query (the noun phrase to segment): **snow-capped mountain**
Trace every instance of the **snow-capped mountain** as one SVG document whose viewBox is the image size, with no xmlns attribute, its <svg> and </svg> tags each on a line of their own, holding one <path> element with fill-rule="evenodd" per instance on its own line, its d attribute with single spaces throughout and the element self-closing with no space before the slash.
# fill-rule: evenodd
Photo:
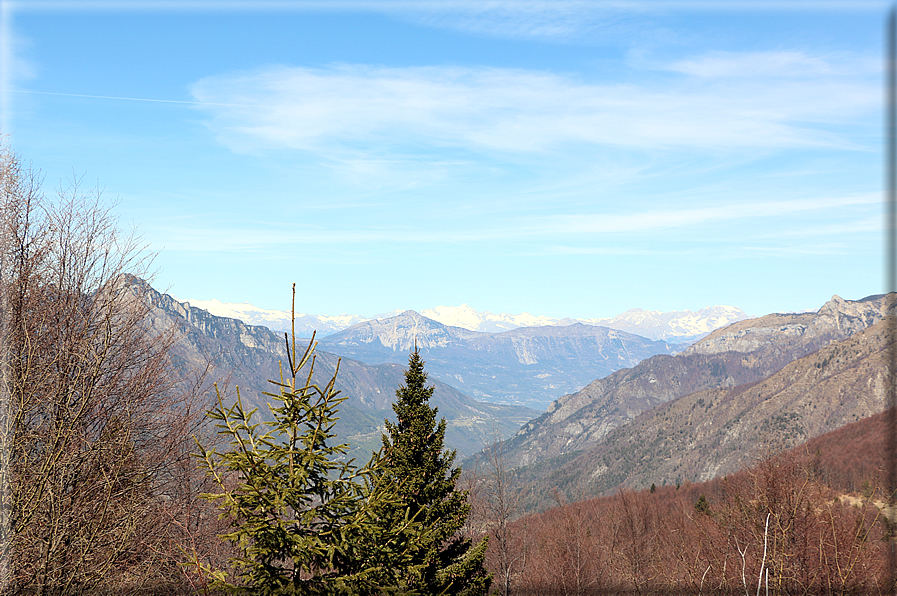
<svg viewBox="0 0 897 596">
<path fill-rule="evenodd" d="M 459 327 L 473 331 L 488 332 L 500 332 L 523 327 L 531 327 L 553 325 L 558 324 L 558 319 L 545 316 L 538 316 L 525 313 L 515 315 L 507 314 L 494 314 L 490 312 L 479 312 L 470 307 L 466 303 L 457 307 L 441 306 L 420 311 L 423 316 L 449 326 Z"/>
<path fill-rule="evenodd" d="M 654 340 L 682 343 L 696 340 L 725 325 L 749 318 L 740 308 L 729 306 L 712 306 L 693 311 L 689 310 L 666 312 L 632 309 L 614 317 L 585 319 L 564 318 L 560 319 L 526 313 L 513 314 L 478 311 L 465 304 L 456 307 L 442 306 L 422 310 L 418 313 L 442 324 L 474 331 L 494 333 L 520 328 L 553 325 L 569 325 L 577 323 L 607 327 L 631 333 Z M 289 312 L 259 308 L 247 303 L 225 303 L 213 300 L 186 300 L 192 305 L 215 315 L 240 319 L 249 324 L 266 326 L 275 331 L 289 330 L 290 324 Z M 296 329 L 298 334 L 308 337 L 314 329 L 322 336 L 330 335 L 366 321 L 387 319 L 405 311 L 396 310 L 370 317 L 355 315 L 326 315 L 296 314 Z"/>
<path fill-rule="evenodd" d="M 444 324 L 481 332 L 499 332 L 519 328 L 552 325 L 567 325 L 580 323 L 625 331 L 651 339 L 678 342 L 693 341 L 725 325 L 749 318 L 740 308 L 729 306 L 714 306 L 702 308 L 695 312 L 689 310 L 665 312 L 631 309 L 614 317 L 583 319 L 565 318 L 561 319 L 525 313 L 514 315 L 475 311 L 465 303 L 458 307 L 439 306 L 419 312 L 424 316 Z"/>
<path fill-rule="evenodd" d="M 608 327 L 640 335 L 651 339 L 678 342 L 694 341 L 723 326 L 749 318 L 742 310 L 736 307 L 719 305 L 700 309 L 695 312 L 689 310 L 668 312 L 648 311 L 641 309 L 631 309 L 621 314 L 611 318 L 582 319 L 575 321 L 588 324 Z"/>
</svg>

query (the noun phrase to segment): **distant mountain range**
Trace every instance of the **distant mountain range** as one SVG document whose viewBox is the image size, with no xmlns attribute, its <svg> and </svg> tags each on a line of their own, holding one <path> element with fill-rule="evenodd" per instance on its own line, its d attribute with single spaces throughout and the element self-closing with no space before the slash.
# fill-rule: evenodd
<svg viewBox="0 0 897 596">
<path fill-rule="evenodd" d="M 424 310 L 442 321 L 411 310 L 365 321 L 350 317 L 308 317 L 310 325 L 328 321 L 332 332 L 319 340 L 318 369 L 322 379 L 333 372 L 338 355 L 343 357 L 338 385 L 351 398 L 340 407 L 339 431 L 359 458 L 378 446 L 383 418 L 392 416 L 391 404 L 410 350 L 416 346 L 423 353 L 436 393 L 433 399 L 448 422 L 447 442 L 468 457 L 496 430 L 510 438 L 490 449 L 498 449 L 517 486 L 524 487 L 524 506 L 531 510 L 551 505 L 546 499 L 556 488 L 567 501 L 612 492 L 622 485 L 632 488 L 706 480 L 749 466 L 762 452 L 793 446 L 885 409 L 888 352 L 894 341 L 895 296 L 873 296 L 852 302 L 835 296 L 816 311 L 773 314 L 748 320 L 738 308 L 714 307 L 696 312 L 661 313 L 632 310 L 612 319 L 591 320 L 637 331 L 524 315 L 490 315 L 465 307 Z M 158 325 L 164 329 L 174 321 L 184 332 L 175 354 L 185 362 L 200 364 L 210 358 L 216 361 L 215 373 L 230 371 L 231 385 L 239 384 L 251 405 L 266 408 L 261 394 L 283 355 L 283 337 L 269 329 L 218 316 L 158 294 Z M 277 311 L 245 311 L 276 327 Z M 697 335 L 704 337 L 689 345 L 671 341 Z M 547 408 L 543 415 L 522 405 Z M 654 341 L 641 335 L 671 338 Z"/>
<path fill-rule="evenodd" d="M 322 379 L 333 372 L 339 354 L 342 358 L 338 385 L 351 398 L 340 407 L 339 431 L 360 458 L 376 446 L 409 353 L 415 346 L 423 353 L 436 393 L 433 399 L 448 422 L 447 442 L 464 455 L 472 455 L 494 430 L 512 437 L 496 446 L 519 486 L 528 487 L 527 508 L 544 507 L 533 495 L 550 495 L 556 487 L 567 500 L 611 492 L 621 485 L 635 488 L 708 479 L 750 465 L 762 450 L 786 448 L 880 411 L 885 407 L 887 353 L 894 340 L 895 296 L 872 296 L 855 302 L 835 296 L 816 311 L 768 315 L 753 319 L 730 307 L 713 307 L 696 312 L 662 313 L 633 310 L 596 325 L 524 315 L 490 315 L 465 307 L 441 307 L 420 313 L 408 311 L 362 321 L 360 317 L 306 317 L 305 322 L 319 327 L 326 320 L 331 332 L 319 340 L 318 370 Z M 277 373 L 277 361 L 283 358 L 283 335 L 158 295 L 156 324 L 162 329 L 173 323 L 183 330 L 175 355 L 187 364 L 215 360 L 215 374 L 229 371 L 231 384 L 239 384 L 252 405 L 266 407 L 260 393 Z M 279 313 L 237 304 L 247 310 L 240 316 L 276 327 Z M 689 346 L 672 340 L 704 336 Z M 541 415 L 521 404 L 548 409 Z"/>
<path fill-rule="evenodd" d="M 322 338 L 319 343 L 323 350 L 370 364 L 407 362 L 408 353 L 416 347 L 421 351 L 431 375 L 478 399 L 491 402 L 521 405 L 541 410 L 558 397 L 578 390 L 597 378 L 605 376 L 621 368 L 633 366 L 644 359 L 657 354 L 667 354 L 673 351 L 672 345 L 622 331 L 579 323 L 563 326 L 524 327 L 498 333 L 481 332 L 445 325 L 413 311 L 407 311 L 397 316 L 365 322 Z"/>
<path fill-rule="evenodd" d="M 689 310 L 665 312 L 632 309 L 614 317 L 585 319 L 557 318 L 528 314 L 496 314 L 474 310 L 466 304 L 455 307 L 441 306 L 420 311 L 420 315 L 448 326 L 488 333 L 496 333 L 524 327 L 535 327 L 555 325 L 563 326 L 579 323 L 594 326 L 601 326 L 628 332 L 655 340 L 662 340 L 672 343 L 689 343 L 722 326 L 749 318 L 741 309 L 730 306 L 710 306 L 694 312 Z M 284 331 L 290 328 L 290 312 L 259 308 L 247 303 L 224 303 L 217 300 L 189 300 L 185 301 L 193 306 L 203 309 L 214 315 L 238 319 L 252 325 L 263 325 L 275 331 Z M 296 333 L 307 338 L 315 329 L 320 337 L 335 333 L 366 321 L 387 319 L 398 315 L 405 311 L 398 310 L 369 317 L 354 315 L 324 315 L 296 314 Z"/>
<path fill-rule="evenodd" d="M 236 319 L 250 325 L 264 326 L 273 331 L 291 331 L 291 312 L 260 308 L 247 303 L 224 303 L 216 299 L 206 300 L 189 299 L 180 301 L 193 307 L 201 309 L 215 316 Z M 338 315 L 334 316 L 297 313 L 295 322 L 297 337 L 310 337 L 313 331 L 317 331 L 317 336 L 321 337 L 352 326 L 372 318 L 353 315 Z"/>
</svg>

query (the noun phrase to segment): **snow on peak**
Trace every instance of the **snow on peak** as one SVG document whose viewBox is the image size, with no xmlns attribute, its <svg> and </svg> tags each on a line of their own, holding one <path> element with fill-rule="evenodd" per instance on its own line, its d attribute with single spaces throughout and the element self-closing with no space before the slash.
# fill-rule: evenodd
<svg viewBox="0 0 897 596">
<path fill-rule="evenodd" d="M 536 316 L 526 313 L 515 315 L 503 314 L 494 314 L 488 311 L 480 312 L 475 310 L 465 303 L 457 307 L 439 306 L 421 311 L 422 315 L 446 325 L 458 327 L 473 331 L 488 332 L 499 332 L 522 327 L 552 325 L 556 324 L 557 319 L 543 316 Z"/>
<path fill-rule="evenodd" d="M 263 309 L 247 303 L 224 303 L 216 299 L 206 300 L 180 300 L 188 303 L 192 306 L 205 310 L 214 315 L 218 316 L 238 319 L 248 324 L 265 326 L 274 331 L 287 331 L 291 328 L 292 320 L 290 312 L 271 309 Z M 336 315 L 314 315 L 303 313 L 296 313 L 296 329 L 299 334 L 306 337 L 315 331 L 322 335 L 333 333 L 370 319 L 371 318 L 348 314 Z"/>
<path fill-rule="evenodd" d="M 495 333 L 517 328 L 580 323 L 607 327 L 632 333 L 657 340 L 693 339 L 721 327 L 748 317 L 740 308 L 729 306 L 710 306 L 695 311 L 685 310 L 664 313 L 635 308 L 611 318 L 575 319 L 567 318 L 561 319 L 524 313 L 516 314 L 480 312 L 463 302 L 460 306 L 438 306 L 420 311 L 420 315 L 446 325 L 474 331 Z M 289 330 L 291 321 L 289 312 L 256 307 L 248 303 L 224 303 L 216 299 L 206 300 L 187 300 L 191 305 L 205 310 L 215 315 L 239 319 L 249 324 L 266 326 L 276 331 Z M 297 331 L 307 337 L 314 329 L 322 336 L 337 332 L 362 322 L 374 319 L 381 320 L 402 314 L 406 310 L 396 310 L 371 317 L 345 314 L 341 315 L 296 314 Z"/>
</svg>

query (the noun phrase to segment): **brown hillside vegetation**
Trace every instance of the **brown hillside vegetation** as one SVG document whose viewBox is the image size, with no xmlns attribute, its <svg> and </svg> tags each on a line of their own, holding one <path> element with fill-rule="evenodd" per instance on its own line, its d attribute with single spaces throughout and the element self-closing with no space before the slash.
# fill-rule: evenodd
<svg viewBox="0 0 897 596">
<path fill-rule="evenodd" d="M 885 415 L 879 414 L 822 436 L 790 450 L 772 456 L 750 468 L 709 482 L 659 487 L 638 492 L 623 490 L 613 495 L 565 504 L 512 522 L 509 533 L 519 555 L 511 575 L 511 592 L 519 594 L 702 594 L 706 595 L 755 594 L 759 584 L 762 594 L 891 594 L 887 569 L 887 521 L 876 506 L 883 498 L 878 486 L 887 429 Z M 493 568 L 497 568 L 495 550 L 491 552 Z"/>
<path fill-rule="evenodd" d="M 816 475 L 827 485 L 837 491 L 844 493 L 868 492 L 873 485 L 883 484 L 888 440 L 894 431 L 889 425 L 888 412 L 882 412 L 809 440 L 805 445 L 796 447 L 792 450 L 813 455 L 817 462 Z"/>
<path fill-rule="evenodd" d="M 76 178 L 51 197 L 41 191 L 40 178 L 0 141 L 0 368 L 0 593 L 11 596 L 19 594 L 109 594 L 149 592 L 159 586 L 187 586 L 180 545 L 191 542 L 209 556 L 227 557 L 227 552 L 214 545 L 219 526 L 213 512 L 195 501 L 205 485 L 191 458 L 194 434 L 202 436 L 206 388 L 203 367 L 181 369 L 171 356 L 176 337 L 170 328 L 152 325 L 147 285 L 139 281 L 151 263 L 136 237 L 118 230 L 116 220 L 97 190 L 83 190 Z"/>
</svg>

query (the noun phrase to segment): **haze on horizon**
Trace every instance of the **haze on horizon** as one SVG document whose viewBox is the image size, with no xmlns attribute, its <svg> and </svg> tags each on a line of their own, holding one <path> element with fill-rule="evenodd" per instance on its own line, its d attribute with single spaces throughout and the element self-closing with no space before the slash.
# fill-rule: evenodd
<svg viewBox="0 0 897 596">
<path fill-rule="evenodd" d="M 87 186 L 102 186 L 124 224 L 135 224 L 151 251 L 158 251 L 155 286 L 177 295 L 288 310 L 290 283 L 300 284 L 298 311 L 318 314 L 365 313 L 466 303 L 481 311 L 581 318 L 610 317 L 635 307 L 664 312 L 731 304 L 753 315 L 818 308 L 834 294 L 853 300 L 882 292 L 882 47 L 886 3 L 791 2 L 782 5 L 735 2 L 680 3 L 514 2 L 330 2 L 234 3 L 44 2 L 3 2 L 0 11 L 0 120 L 12 147 L 44 173 L 48 190 L 73 174 Z"/>
</svg>

